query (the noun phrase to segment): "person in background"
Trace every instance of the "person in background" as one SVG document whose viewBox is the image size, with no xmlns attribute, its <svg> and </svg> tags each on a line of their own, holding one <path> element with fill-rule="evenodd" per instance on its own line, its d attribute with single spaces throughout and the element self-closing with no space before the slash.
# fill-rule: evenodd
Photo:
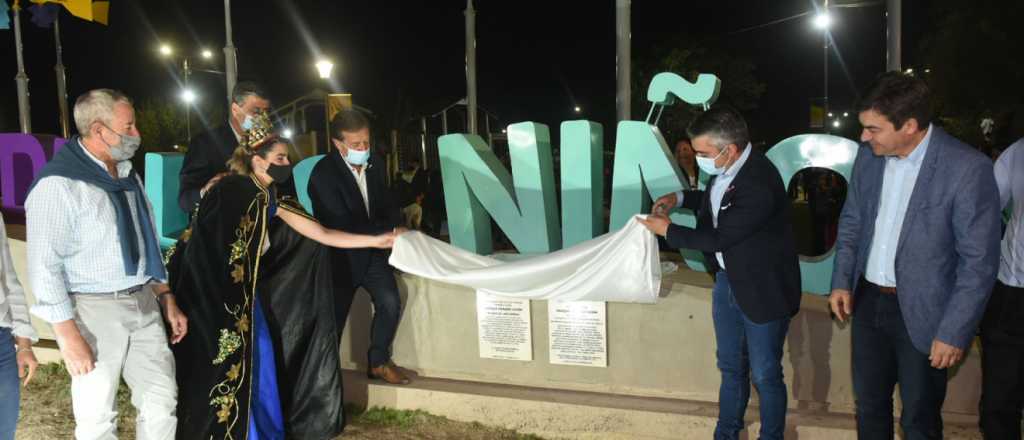
<svg viewBox="0 0 1024 440">
<path fill-rule="evenodd" d="M 1024 153 L 1024 137 L 1003 151 L 995 163 L 994 172 L 999 194 L 1000 207 L 1010 212 L 1001 244 L 1000 261 L 997 280 L 981 322 L 982 366 L 982 393 L 980 403 L 980 425 L 985 439 L 1021 440 L 1021 417 L 1024 406 L 1024 234 Z"/>
<path fill-rule="evenodd" d="M 0 397 L 0 436 L 0 440 L 13 440 L 19 415 L 20 387 L 30 382 L 38 365 L 32 349 L 32 344 L 39 340 L 30 320 L 24 290 L 16 274 L 8 243 L 5 223 L 0 216 L 0 331 Z"/>
</svg>

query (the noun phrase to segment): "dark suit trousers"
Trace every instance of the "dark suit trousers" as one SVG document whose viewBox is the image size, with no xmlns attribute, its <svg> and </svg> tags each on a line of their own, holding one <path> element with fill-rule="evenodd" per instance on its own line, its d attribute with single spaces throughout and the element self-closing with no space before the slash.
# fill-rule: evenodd
<svg viewBox="0 0 1024 440">
<path fill-rule="evenodd" d="M 363 287 L 370 295 L 374 310 L 371 326 L 371 335 L 370 347 L 368 351 L 368 364 L 371 368 L 379 366 L 391 360 L 391 346 L 395 337 L 400 319 L 401 307 L 400 293 L 395 278 L 393 268 L 388 264 L 386 255 L 382 252 L 374 252 L 369 265 L 361 280 L 354 283 L 351 294 L 341 310 L 342 318 L 346 318 L 351 304 L 352 298 L 359 287 Z M 344 326 L 344 319 L 340 321 Z"/>
<path fill-rule="evenodd" d="M 985 439 L 995 439 L 1020 440 L 1022 412 L 1024 405 L 1024 288 L 1011 287 L 997 281 L 981 324 L 982 360 L 982 393 L 980 407 L 980 425 Z"/>
<path fill-rule="evenodd" d="M 903 405 L 900 422 L 906 440 L 941 439 L 943 433 L 941 409 L 946 394 L 947 370 L 932 368 L 927 354 L 922 353 L 913 346 L 902 315 L 896 294 L 886 294 L 862 280 L 854 297 L 852 342 L 853 383 L 856 401 L 856 417 L 859 440 L 893 439 L 893 395 L 895 386 L 898 382 Z"/>
</svg>

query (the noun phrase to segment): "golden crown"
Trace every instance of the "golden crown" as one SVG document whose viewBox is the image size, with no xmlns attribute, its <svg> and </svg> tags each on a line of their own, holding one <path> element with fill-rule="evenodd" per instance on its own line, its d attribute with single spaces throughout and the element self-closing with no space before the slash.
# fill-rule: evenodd
<svg viewBox="0 0 1024 440">
<path fill-rule="evenodd" d="M 256 150 L 267 142 L 275 139 L 279 136 L 273 131 L 273 126 L 268 113 L 264 110 L 258 108 L 251 116 L 252 124 L 249 130 L 245 131 L 240 140 L 240 145 L 251 150 Z"/>
</svg>

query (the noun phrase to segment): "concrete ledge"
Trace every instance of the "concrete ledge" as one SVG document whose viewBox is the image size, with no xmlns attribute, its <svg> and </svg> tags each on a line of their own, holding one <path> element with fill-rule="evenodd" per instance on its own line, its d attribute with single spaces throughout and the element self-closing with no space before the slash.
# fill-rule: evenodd
<svg viewBox="0 0 1024 440">
<path fill-rule="evenodd" d="M 412 385 L 394 386 L 378 381 L 369 381 L 363 372 L 345 370 L 345 401 L 369 407 L 375 406 L 407 410 L 417 409 L 463 422 L 477 422 L 550 438 L 581 439 L 703 439 L 712 438 L 717 414 L 717 403 L 629 396 L 577 391 L 569 391 L 420 377 L 415 377 Z M 832 413 L 803 409 L 791 409 L 787 418 L 786 439 L 807 439 L 852 440 L 857 439 L 853 415 Z M 945 437 L 949 439 L 982 439 L 975 426 L 946 422 Z M 742 439 L 756 438 L 759 425 L 756 405 L 748 409 L 746 431 L 741 435 Z"/>
</svg>

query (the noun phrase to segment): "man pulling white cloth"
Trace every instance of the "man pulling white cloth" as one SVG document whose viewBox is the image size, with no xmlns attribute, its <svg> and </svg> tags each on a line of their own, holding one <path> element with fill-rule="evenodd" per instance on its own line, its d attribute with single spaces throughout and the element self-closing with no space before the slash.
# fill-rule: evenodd
<svg viewBox="0 0 1024 440">
<path fill-rule="evenodd" d="M 602 301 L 636 303 L 655 303 L 661 284 L 660 262 L 656 237 L 633 217 L 621 230 L 552 253 L 510 262 L 505 262 L 458 248 L 415 231 L 401 234 L 395 241 L 389 263 L 402 271 L 433 280 L 473 288 L 480 292 L 507 297 L 543 300 L 570 301 Z"/>
</svg>

